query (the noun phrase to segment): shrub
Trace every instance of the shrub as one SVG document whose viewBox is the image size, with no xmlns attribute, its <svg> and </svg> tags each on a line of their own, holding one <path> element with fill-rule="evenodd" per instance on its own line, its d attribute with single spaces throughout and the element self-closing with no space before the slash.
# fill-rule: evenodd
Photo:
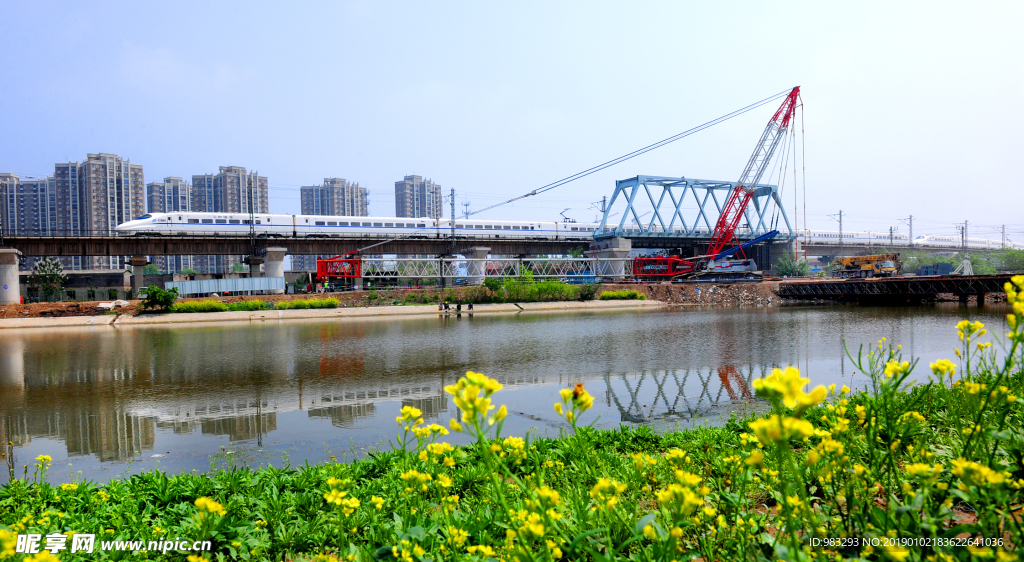
<svg viewBox="0 0 1024 562">
<path fill-rule="evenodd" d="M 145 295 L 139 306 L 140 310 L 167 310 L 172 308 L 179 295 L 178 288 L 175 287 L 169 290 L 162 289 L 155 285 L 151 285 L 145 291 Z"/>
<path fill-rule="evenodd" d="M 335 298 L 322 298 L 318 299 L 297 299 L 289 301 L 281 301 L 276 303 L 275 308 L 280 310 L 289 309 L 308 309 L 331 308 L 337 308 L 339 304 L 339 300 Z"/>
<path fill-rule="evenodd" d="M 503 287 L 504 283 L 501 278 L 492 277 L 484 278 L 483 284 L 489 291 L 497 293 Z"/>
<path fill-rule="evenodd" d="M 585 284 L 579 286 L 577 296 L 578 300 L 583 301 L 589 301 L 594 299 L 599 288 L 598 284 Z"/>
<path fill-rule="evenodd" d="M 197 313 L 220 312 L 226 312 L 230 310 L 227 304 L 214 300 L 205 300 L 201 301 L 189 301 L 177 303 L 170 307 L 171 312 L 178 313 Z"/>
<path fill-rule="evenodd" d="M 606 291 L 601 293 L 598 297 L 601 300 L 646 300 L 647 296 L 635 290 L 621 290 L 619 291 Z"/>
<path fill-rule="evenodd" d="M 231 311 L 253 311 L 264 310 L 269 308 L 268 304 L 261 300 L 248 300 L 234 303 L 229 303 L 228 306 Z"/>
</svg>

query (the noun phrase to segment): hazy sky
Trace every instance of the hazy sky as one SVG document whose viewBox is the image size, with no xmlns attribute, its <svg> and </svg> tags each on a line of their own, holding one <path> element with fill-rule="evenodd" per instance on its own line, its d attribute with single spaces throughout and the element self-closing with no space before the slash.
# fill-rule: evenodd
<svg viewBox="0 0 1024 562">
<path fill-rule="evenodd" d="M 339 176 L 369 187 L 371 215 L 394 214 L 394 182 L 411 173 L 431 178 L 477 209 L 531 190 L 797 85 L 802 86 L 806 118 L 807 215 L 810 228 L 837 228 L 830 216 L 843 209 L 845 230 L 907 228 L 898 220 L 914 214 L 916 232 L 954 233 L 953 223 L 971 221 L 973 235 L 996 236 L 1003 223 L 1015 240 L 1024 240 L 1024 209 L 1020 205 L 1024 120 L 1024 2 L 714 2 L 161 2 L 4 2 L 0 3 L 0 171 L 37 176 L 52 174 L 54 162 L 80 160 L 89 152 L 112 152 L 144 165 L 146 180 L 215 172 L 220 165 L 242 165 L 270 178 L 272 212 L 298 212 L 300 186 Z M 480 216 L 557 219 L 559 210 L 582 221 L 595 219 L 590 204 L 613 192 L 615 180 L 644 174 L 736 181 L 777 102 L 727 123 L 543 195 Z M 792 215 L 793 177 L 787 179 L 782 193 Z"/>
</svg>

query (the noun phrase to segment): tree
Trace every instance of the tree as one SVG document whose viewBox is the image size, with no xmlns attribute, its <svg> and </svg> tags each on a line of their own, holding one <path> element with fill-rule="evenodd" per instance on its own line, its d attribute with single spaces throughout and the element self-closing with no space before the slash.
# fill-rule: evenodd
<svg viewBox="0 0 1024 562">
<path fill-rule="evenodd" d="M 810 269 L 807 260 L 796 260 L 791 252 L 787 252 L 780 257 L 776 267 L 777 272 L 782 276 L 795 277 L 800 277 L 807 276 Z"/>
<path fill-rule="evenodd" d="M 67 276 L 63 274 L 63 269 L 59 261 L 52 257 L 46 257 L 34 266 L 33 272 L 28 281 L 30 287 L 42 291 L 47 298 L 59 292 L 68 280 Z"/>
<path fill-rule="evenodd" d="M 193 274 L 197 274 L 198 272 L 197 270 L 190 268 L 185 268 L 180 271 L 181 274 L 191 275 Z"/>
<path fill-rule="evenodd" d="M 239 273 L 247 271 L 247 266 L 241 263 L 235 263 L 232 267 L 232 271 L 238 273 Z"/>
<path fill-rule="evenodd" d="M 567 255 L 574 258 L 583 258 L 585 254 L 584 253 L 584 249 L 582 246 L 576 247 L 578 248 L 571 249 L 567 251 Z"/>
<path fill-rule="evenodd" d="M 1024 271 L 1024 250 L 1007 249 L 999 252 L 1000 269 L 1004 271 L 1019 272 Z"/>
<path fill-rule="evenodd" d="M 154 264 L 148 264 L 143 267 L 143 275 L 156 275 L 160 273 L 158 266 Z"/>
<path fill-rule="evenodd" d="M 144 310 L 168 310 L 178 298 L 179 294 L 177 287 L 167 290 L 161 289 L 155 285 L 151 285 L 145 291 L 145 295 L 138 308 Z"/>
</svg>

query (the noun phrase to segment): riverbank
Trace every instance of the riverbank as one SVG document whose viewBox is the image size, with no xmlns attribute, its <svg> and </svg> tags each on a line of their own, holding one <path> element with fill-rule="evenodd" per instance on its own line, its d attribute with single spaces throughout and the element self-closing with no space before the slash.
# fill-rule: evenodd
<svg viewBox="0 0 1024 562">
<path fill-rule="evenodd" d="M 675 305 L 750 306 L 777 306 L 781 301 L 775 294 L 777 282 L 710 285 L 670 284 L 601 284 L 596 296 L 608 291 L 635 290 L 654 301 Z M 279 302 L 313 297 L 318 298 L 328 297 L 338 299 L 340 309 L 372 307 L 404 307 L 420 304 L 431 304 L 448 300 L 453 303 L 467 292 L 479 288 L 459 287 L 446 289 L 428 288 L 402 288 L 316 294 L 240 296 L 216 297 L 212 299 L 228 304 L 249 300 L 260 300 L 273 305 Z M 44 325 L 68 326 L 112 323 L 96 317 L 108 315 L 97 307 L 100 302 L 55 302 L 5 305 L 0 307 L 0 329 L 6 319 L 56 318 L 82 317 L 86 319 Z M 127 305 L 110 313 L 111 317 L 118 315 L 138 315 L 139 300 L 130 300 Z M 209 297 L 180 299 L 179 302 L 211 299 Z M 33 323 L 22 323 L 12 327 L 28 326 Z"/>
<path fill-rule="evenodd" d="M 207 559 L 369 560 L 430 558 L 434 560 L 691 559 L 717 560 L 842 558 L 909 560 L 939 558 L 1012 560 L 1024 537 L 1019 519 L 1024 493 L 1024 442 L 1017 429 L 1022 425 L 1024 314 L 1014 314 L 1009 362 L 987 357 L 985 327 L 966 321 L 949 330 L 952 340 L 959 329 L 965 363 L 935 360 L 928 384 L 909 384 L 913 367 L 893 343 L 882 341 L 854 366 L 871 377 L 872 393 L 810 386 L 795 369 L 777 370 L 752 384 L 773 409 L 768 416 L 730 420 L 726 425 L 658 434 L 648 428 L 595 431 L 583 427 L 592 421 L 593 395 L 570 380 L 549 392 L 565 433 L 559 438 L 506 437 L 501 431 L 506 411 L 501 383 L 474 373 L 446 389 L 460 409 L 424 421 L 421 410 L 405 405 L 397 419 L 396 449 L 356 461 L 251 469 L 233 464 L 231 454 L 220 455 L 221 469 L 172 476 L 156 470 L 100 486 L 84 480 L 54 487 L 45 479 L 51 460 L 41 455 L 25 476 L 0 489 L 0 547 L 13 546 L 15 533 L 93 533 L 101 540 L 211 541 Z M 470 435 L 471 445 L 456 447 L 446 444 L 450 430 Z M 62 561 L 92 560 L 96 554 L 60 552 Z M 149 552 L 149 559 L 180 559 L 181 554 Z"/>
<path fill-rule="evenodd" d="M 439 311 L 436 305 L 376 306 L 354 308 L 266 310 L 233 312 L 128 314 L 107 314 L 92 316 L 71 316 L 51 318 L 0 318 L 0 330 L 11 329 L 71 327 L 95 327 L 102 326 L 121 327 L 138 325 L 203 323 L 212 322 L 259 322 L 279 320 L 316 319 L 342 319 L 414 316 L 448 316 L 503 313 L 508 314 L 544 311 L 597 311 L 631 309 L 654 309 L 666 306 L 663 302 L 649 300 L 612 300 L 608 301 L 526 303 L 518 304 L 485 304 L 475 305 L 472 311 L 465 309 L 460 313 L 453 308 L 447 311 Z"/>
</svg>

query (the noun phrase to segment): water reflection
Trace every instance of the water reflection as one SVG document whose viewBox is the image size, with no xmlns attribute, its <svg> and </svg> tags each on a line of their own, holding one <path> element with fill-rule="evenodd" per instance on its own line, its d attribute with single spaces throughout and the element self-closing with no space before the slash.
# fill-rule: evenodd
<svg viewBox="0 0 1024 562">
<path fill-rule="evenodd" d="M 442 390 L 469 369 L 484 372 L 506 385 L 501 398 L 510 408 L 506 431 L 519 435 L 533 427 L 556 431 L 565 425 L 552 410 L 556 389 L 584 381 L 596 398 L 601 427 L 699 421 L 753 401 L 751 381 L 774 368 L 796 363 L 818 384 L 858 382 L 842 355 L 841 337 L 867 343 L 884 336 L 902 343 L 909 354 L 930 360 L 949 355 L 956 340 L 953 325 L 963 310 L 925 309 L 897 310 L 829 307 L 792 309 L 488 316 L 455 320 L 437 318 L 358 321 L 289 322 L 120 329 L 34 330 L 0 333 L 0 437 L 14 441 L 17 455 L 49 454 L 62 461 L 52 445 L 60 442 L 68 460 L 102 462 L 147 458 L 150 453 L 190 455 L 203 459 L 227 442 L 295 451 L 299 442 L 312 444 L 294 454 L 314 462 L 326 455 L 314 445 L 347 442 L 374 443 L 393 435 L 395 414 L 404 405 L 419 407 L 427 420 L 445 422 L 459 413 Z M 986 322 L 1000 322 L 1004 311 L 995 307 L 968 315 Z M 203 465 L 201 461 L 182 461 L 183 470 Z"/>
<path fill-rule="evenodd" d="M 722 406 L 730 406 L 755 400 L 750 384 L 753 379 L 766 376 L 765 367 L 750 366 L 745 374 L 732 364 L 718 368 L 673 370 L 661 371 L 643 371 L 631 374 L 604 375 L 607 396 L 617 409 L 623 422 L 646 424 L 656 421 L 686 421 L 705 416 L 711 411 Z M 644 400 L 644 390 L 654 390 L 653 398 Z M 625 392 L 617 392 L 616 387 L 624 388 Z"/>
</svg>

